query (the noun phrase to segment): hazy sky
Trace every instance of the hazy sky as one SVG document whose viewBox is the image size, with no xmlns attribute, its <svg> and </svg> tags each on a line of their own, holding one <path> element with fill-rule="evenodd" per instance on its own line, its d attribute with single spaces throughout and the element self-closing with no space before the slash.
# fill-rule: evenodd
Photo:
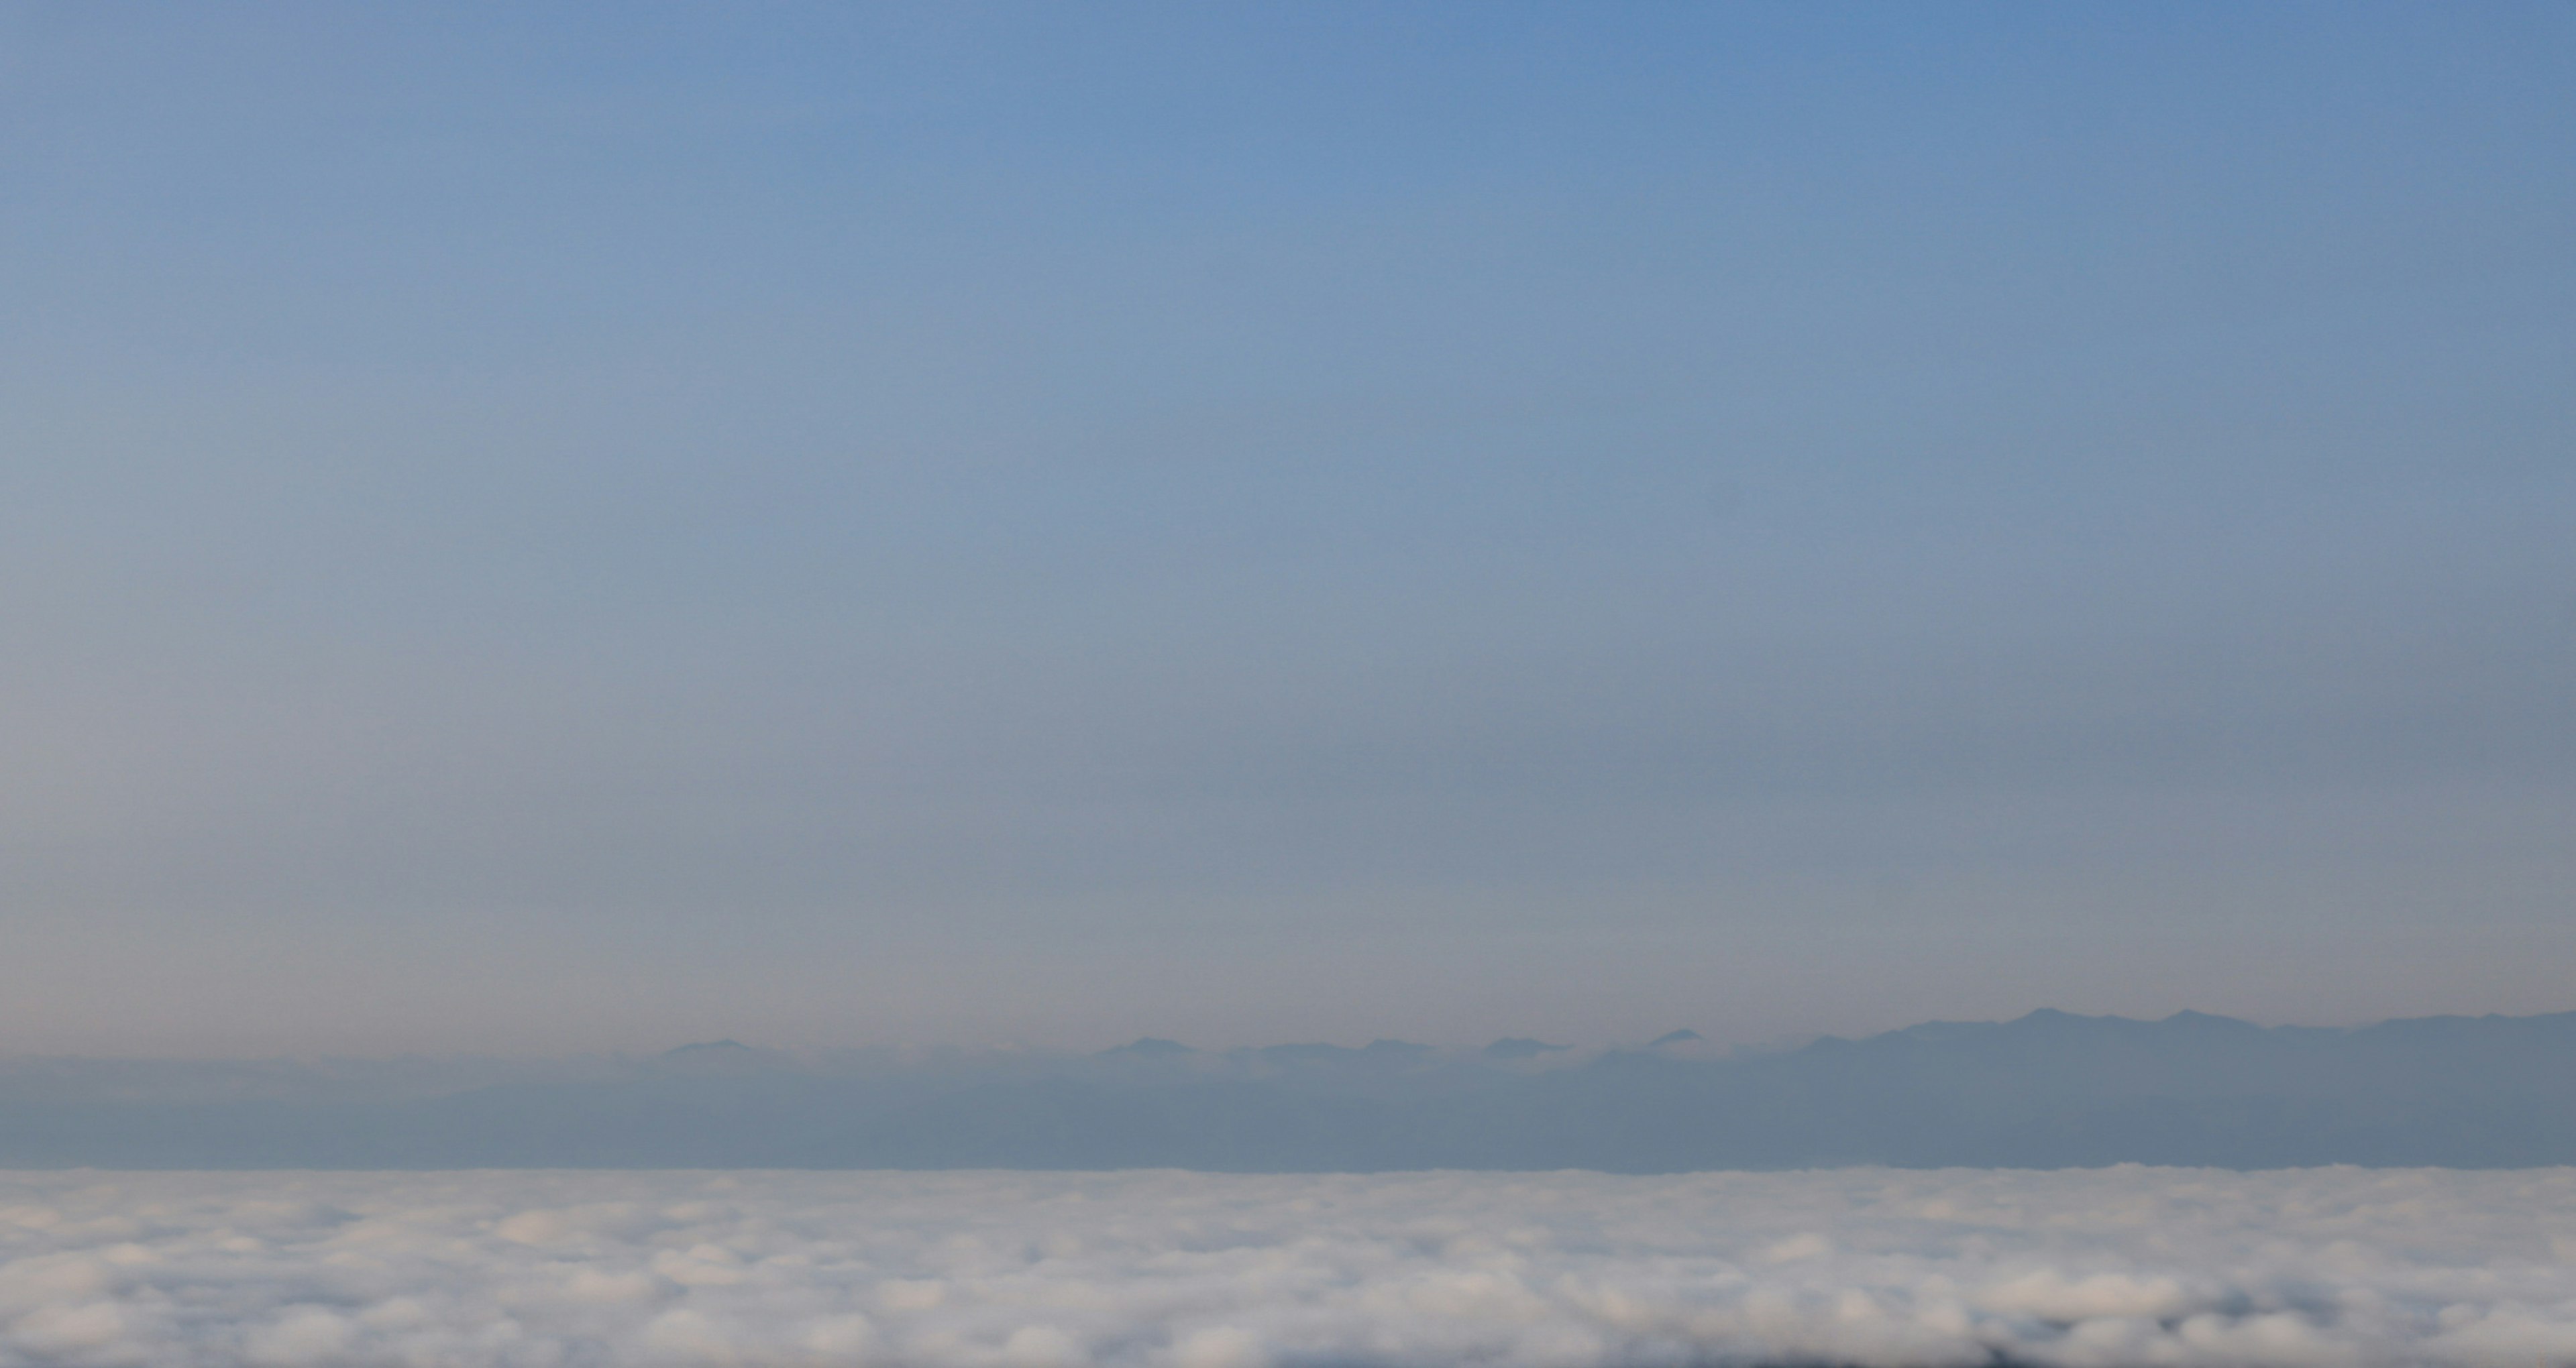
<svg viewBox="0 0 2576 1368">
<path fill-rule="evenodd" d="M 2060 1008 L 2310 1021 L 2576 1007 L 2576 11 L 2563 6 L 1439 6 L 10 6 L 0 36 L 0 1050 L 126 1053 L 643 1049 L 721 1035 L 784 1045 L 1184 1040 L 1763 1037 Z"/>
</svg>

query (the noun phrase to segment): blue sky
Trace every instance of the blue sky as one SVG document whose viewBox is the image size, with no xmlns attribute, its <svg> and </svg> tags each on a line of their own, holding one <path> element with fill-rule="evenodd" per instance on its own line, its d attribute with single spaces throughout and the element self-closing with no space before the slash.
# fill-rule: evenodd
<svg viewBox="0 0 2576 1368">
<path fill-rule="evenodd" d="M 19 7 L 0 20 L 0 605 L 0 1037 L 16 1049 L 135 1053 L 638 1049 L 722 1035 L 780 1043 L 1649 1037 L 1677 1024 L 1740 1040 L 2062 1008 L 2314 1021 L 2567 1007 L 2576 813 L 2576 340 L 2576 28 L 2562 7 L 771 7 Z"/>
</svg>

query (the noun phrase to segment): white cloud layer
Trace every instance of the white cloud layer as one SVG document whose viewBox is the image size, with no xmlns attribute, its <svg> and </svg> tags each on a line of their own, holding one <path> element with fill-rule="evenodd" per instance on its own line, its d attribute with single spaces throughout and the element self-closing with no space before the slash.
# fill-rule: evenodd
<svg viewBox="0 0 2576 1368">
<path fill-rule="evenodd" d="M 2558 1365 L 2576 1361 L 2576 1169 L 2480 1172 L 2334 1169 L 2259 1173 L 2126 1168 L 2076 1172 L 1856 1170 L 1638 1178 L 1586 1174 L 1251 1177 L 1186 1174 L 848 1173 L 16 1174 L 0 1177 L 0 1364 L 529 1366 L 898 1364 L 906 1368 L 1263 1368 L 1267 1365 L 1492 1365 L 1575 1368 L 1803 1360 L 1893 1368 L 2017 1359 L 2052 1365 Z"/>
</svg>

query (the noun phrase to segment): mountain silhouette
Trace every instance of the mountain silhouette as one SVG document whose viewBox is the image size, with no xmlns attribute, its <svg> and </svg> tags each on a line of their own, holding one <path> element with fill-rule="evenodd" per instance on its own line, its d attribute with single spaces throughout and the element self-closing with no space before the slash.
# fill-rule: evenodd
<svg viewBox="0 0 2576 1368">
<path fill-rule="evenodd" d="M 1205 1053 L 1152 1037 L 1094 1056 L 981 1055 L 800 1057 L 723 1040 L 640 1060 L 515 1066 L 335 1063 L 30 1060 L 0 1062 L 0 1166 L 136 1168 L 805 1167 L 1098 1169 L 1156 1167 L 1275 1172 L 1580 1168 L 1635 1173 L 1838 1165 L 2060 1167 L 2133 1163 L 2251 1168 L 2321 1165 L 2512 1167 L 2576 1163 L 2576 1014 L 2402 1019 L 2354 1029 L 2270 1027 L 2189 1011 L 2151 1022 L 2041 1010 L 2004 1023 L 1933 1022 L 1859 1039 L 1827 1038 L 1781 1053 L 1703 1058 L 1679 1032 L 1648 1047 L 1581 1055 L 1521 1037 L 1462 1052 L 1388 1040 L 1357 1048 L 1317 1043 Z"/>
</svg>

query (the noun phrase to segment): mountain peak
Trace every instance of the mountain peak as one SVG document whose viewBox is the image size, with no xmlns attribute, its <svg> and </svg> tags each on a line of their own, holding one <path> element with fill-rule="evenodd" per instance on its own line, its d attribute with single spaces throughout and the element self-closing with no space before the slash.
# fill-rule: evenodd
<svg viewBox="0 0 2576 1368">
<path fill-rule="evenodd" d="M 1149 1036 L 1100 1052 L 1105 1056 L 1130 1056 L 1156 1058 L 1165 1058 L 1196 1053 L 1191 1047 L 1170 1039 Z"/>
</svg>

